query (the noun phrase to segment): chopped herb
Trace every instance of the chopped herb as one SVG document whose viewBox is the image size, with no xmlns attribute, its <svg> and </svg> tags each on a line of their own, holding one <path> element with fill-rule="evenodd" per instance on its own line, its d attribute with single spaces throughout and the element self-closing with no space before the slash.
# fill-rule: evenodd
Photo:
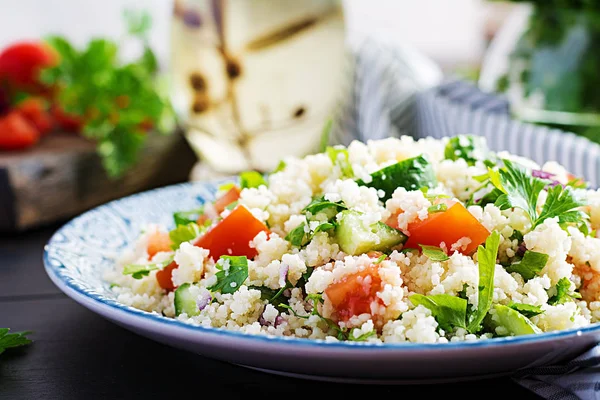
<svg viewBox="0 0 600 400">
<path fill-rule="evenodd" d="M 323 196 L 314 200 L 305 207 L 302 211 L 304 213 L 313 216 L 321 212 L 326 212 L 329 218 L 333 218 L 339 212 L 348 209 L 346 205 L 341 201 L 337 202 L 333 202 L 326 200 Z"/>
<path fill-rule="evenodd" d="M 240 185 L 242 189 L 247 188 L 257 188 L 262 185 L 268 186 L 262 174 L 256 171 L 245 171 L 240 174 Z"/>
<path fill-rule="evenodd" d="M 542 314 L 544 312 L 541 308 L 540 306 L 528 305 L 529 304 L 517 303 L 512 302 L 507 306 L 517 311 L 525 316 L 525 317 L 530 318 L 536 315 Z"/>
<path fill-rule="evenodd" d="M 446 331 L 450 331 L 455 327 L 466 328 L 466 319 L 467 301 L 459 297 L 446 294 L 432 295 L 426 296 L 419 294 L 413 294 L 409 298 L 413 305 L 421 305 L 429 309 L 441 328 Z"/>
<path fill-rule="evenodd" d="M 585 201 L 581 198 L 569 187 L 564 188 L 560 185 L 556 185 L 548 190 L 548 195 L 541 212 L 534 224 L 532 228 L 534 228 L 548 218 L 558 217 L 560 223 L 579 222 L 587 218 L 586 214 L 576 208 L 585 205 Z"/>
<path fill-rule="evenodd" d="M 516 230 L 514 230 L 512 234 L 509 238 L 511 241 L 516 240 L 517 240 L 518 243 L 522 243 L 524 239 L 523 235 L 520 231 Z"/>
<path fill-rule="evenodd" d="M 446 261 L 450 258 L 448 256 L 444 251 L 444 250 L 438 247 L 434 246 L 422 245 L 420 244 L 421 249 L 423 254 L 433 261 L 440 261 L 438 262 Z"/>
<path fill-rule="evenodd" d="M 400 252 L 405 254 L 409 252 L 419 252 L 419 249 L 415 248 L 403 248 Z"/>
<path fill-rule="evenodd" d="M 187 225 L 193 222 L 196 222 L 200 216 L 204 213 L 204 209 L 205 208 L 201 207 L 193 210 L 185 211 L 180 211 L 173 214 L 173 218 L 176 226 Z"/>
<path fill-rule="evenodd" d="M 548 300 L 548 304 L 552 305 L 563 304 L 574 299 L 578 299 L 582 296 L 576 292 L 570 292 L 571 282 L 568 278 L 564 277 L 557 282 L 555 287 L 556 293 Z"/>
<path fill-rule="evenodd" d="M 221 256 L 216 265 L 218 271 L 216 274 L 217 280 L 216 284 L 207 289 L 211 291 L 219 291 L 224 294 L 230 294 L 236 292 L 242 285 L 248 277 L 248 261 L 246 256 Z M 228 269 L 224 265 L 228 263 Z"/>
<path fill-rule="evenodd" d="M 11 328 L 0 328 L 0 354 L 4 353 L 7 349 L 12 348 L 24 346 L 29 344 L 33 342 L 25 336 L 29 335 L 32 332 L 28 331 L 9 333 Z"/>
<path fill-rule="evenodd" d="M 516 272 L 520 274 L 526 282 L 536 276 L 542 271 L 546 264 L 549 258 L 548 254 L 527 250 L 520 261 L 515 262 L 506 268 L 507 272 L 511 273 Z"/>
<path fill-rule="evenodd" d="M 384 254 L 380 256 L 377 260 L 372 263 L 376 265 L 377 265 L 384 261 L 387 257 L 387 256 L 388 255 Z"/>
<path fill-rule="evenodd" d="M 202 231 L 200 227 L 194 222 L 192 222 L 185 225 L 180 225 L 175 228 L 169 232 L 169 236 L 172 242 L 171 246 L 173 250 L 177 250 L 183 242 L 187 242 L 193 240 L 199 236 Z"/>
<path fill-rule="evenodd" d="M 578 222 L 587 217 L 584 213 L 575 209 L 586 204 L 568 187 L 564 188 L 560 185 L 549 188 L 547 198 L 538 216 L 537 205 L 539 194 L 546 187 L 547 182 L 541 179 L 533 177 L 522 167 L 507 160 L 503 160 L 505 167 L 498 171 L 490 170 L 490 178 L 494 186 L 502 192 L 494 204 L 503 210 L 513 207 L 519 208 L 527 212 L 532 223 L 532 230 L 549 218 L 558 217 L 560 223 Z"/>
<path fill-rule="evenodd" d="M 344 147 L 339 145 L 334 147 L 327 147 L 326 152 L 333 164 L 339 166 L 342 176 L 346 178 L 350 178 L 354 177 L 354 173 L 351 165 L 349 161 L 349 157 L 348 150 Z"/>
<path fill-rule="evenodd" d="M 218 191 L 222 192 L 226 192 L 235 187 L 235 183 L 231 182 L 228 182 L 223 184 L 218 187 Z"/>
<path fill-rule="evenodd" d="M 286 285 L 278 290 L 271 289 L 267 287 L 263 286 L 249 286 L 248 289 L 255 289 L 261 291 L 261 299 L 267 301 L 275 307 L 278 311 L 283 312 L 284 308 L 280 306 L 283 299 L 283 294 L 285 290 L 295 287 L 286 279 Z"/>
<path fill-rule="evenodd" d="M 276 173 L 282 171 L 286 168 L 287 165 L 285 161 L 281 160 L 276 167 L 271 173 Z"/>
<path fill-rule="evenodd" d="M 332 118 L 328 118 L 324 125 L 321 133 L 320 146 L 320 152 L 322 152 L 326 151 L 326 149 L 330 140 L 331 134 L 333 127 L 333 120 Z"/>
<path fill-rule="evenodd" d="M 147 264 L 132 264 L 126 265 L 123 269 L 123 275 L 131 275 L 135 279 L 140 279 L 145 276 L 148 276 L 151 271 L 158 270 L 162 269 L 173 262 L 173 256 L 162 262 L 153 263 Z"/>
<path fill-rule="evenodd" d="M 500 234 L 494 230 L 486 240 L 485 246 L 479 245 L 477 252 L 479 268 L 478 299 L 478 303 L 477 307 L 469 316 L 469 321 L 467 329 L 470 333 L 477 333 L 481 328 L 481 323 L 487 314 L 491 306 L 493 298 L 494 278 L 496 262 L 500 240 Z"/>
<path fill-rule="evenodd" d="M 310 239 L 310 234 L 306 230 L 308 229 L 306 224 L 307 223 L 303 222 L 291 231 L 286 235 L 285 239 L 289 242 L 294 246 L 298 247 L 302 247 L 309 243 Z"/>
<path fill-rule="evenodd" d="M 302 288 L 304 291 L 305 287 L 305 286 L 308 281 L 314 270 L 314 267 L 307 267 L 307 271 L 303 273 L 301 277 L 296 284 L 296 287 Z"/>
<path fill-rule="evenodd" d="M 482 161 L 488 157 L 489 153 L 484 137 L 468 135 L 458 135 L 450 139 L 446 145 L 444 153 L 445 159 L 453 160 L 464 159 L 468 165 L 473 165 L 478 161 Z"/>
<path fill-rule="evenodd" d="M 446 204 L 445 203 L 441 203 L 439 204 L 433 205 L 429 207 L 428 208 L 428 213 L 432 213 L 443 212 L 447 210 L 448 208 Z"/>
<path fill-rule="evenodd" d="M 356 329 L 353 329 L 348 336 L 348 340 L 351 341 L 359 342 L 366 341 L 367 339 L 376 335 L 376 331 L 375 330 L 362 334 L 357 337 L 353 334 Z"/>
<path fill-rule="evenodd" d="M 407 159 L 386 167 L 371 174 L 372 181 L 366 184 L 363 180 L 356 181 L 359 185 L 371 187 L 384 192 L 384 196 L 381 200 L 384 202 L 389 199 L 398 187 L 402 187 L 410 191 L 417 190 L 423 187 L 427 187 L 432 188 L 438 183 L 432 166 L 429 161 L 423 155 L 413 158 Z"/>
</svg>

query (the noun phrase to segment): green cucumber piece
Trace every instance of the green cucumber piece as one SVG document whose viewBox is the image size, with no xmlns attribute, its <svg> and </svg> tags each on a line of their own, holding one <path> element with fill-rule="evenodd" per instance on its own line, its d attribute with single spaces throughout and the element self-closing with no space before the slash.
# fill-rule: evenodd
<svg viewBox="0 0 600 400">
<path fill-rule="evenodd" d="M 190 317 L 198 315 L 200 313 L 196 300 L 200 293 L 200 289 L 196 286 L 192 285 L 188 283 L 184 283 L 175 290 L 174 298 L 174 302 L 175 310 L 177 316 L 183 313 L 185 313 Z"/>
<path fill-rule="evenodd" d="M 341 212 L 336 229 L 336 238 L 341 250 L 350 255 L 357 255 L 365 253 L 369 251 L 381 251 L 386 252 L 395 246 L 405 242 L 407 238 L 403 233 L 381 222 L 375 223 L 368 227 L 365 227 L 361 218 L 362 213 L 356 211 L 346 210 Z"/>
<path fill-rule="evenodd" d="M 541 329 L 534 325 L 527 317 L 515 310 L 509 307 L 499 304 L 494 305 L 495 313 L 489 320 L 490 326 L 494 329 L 501 326 L 507 330 L 507 336 L 515 336 L 542 333 Z"/>
</svg>

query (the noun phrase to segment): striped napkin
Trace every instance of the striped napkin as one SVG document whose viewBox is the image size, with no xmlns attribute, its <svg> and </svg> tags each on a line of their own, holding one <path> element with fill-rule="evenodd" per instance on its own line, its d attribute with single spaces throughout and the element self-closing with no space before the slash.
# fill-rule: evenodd
<svg viewBox="0 0 600 400">
<path fill-rule="evenodd" d="M 540 164 L 548 160 L 554 160 L 560 163 L 576 176 L 584 177 L 594 187 L 600 187 L 600 146 L 576 135 L 558 130 L 516 121 L 510 118 L 508 101 L 501 96 L 484 93 L 473 84 L 462 80 L 451 80 L 431 85 L 437 78 L 423 79 L 418 68 L 408 58 L 412 55 L 394 46 L 387 46 L 378 41 L 366 40 L 355 49 L 355 75 L 352 101 L 336 121 L 336 128 L 332 135 L 332 143 L 348 144 L 353 140 L 381 139 L 389 136 L 410 135 L 416 138 L 430 136 L 438 138 L 460 134 L 472 134 L 485 136 L 491 150 L 498 151 L 503 150 L 532 159 Z M 513 378 L 516 382 L 544 398 L 553 400 L 574 399 L 600 399 L 600 345 L 564 364 L 532 368 L 516 371 Z M 421 59 L 420 67 L 427 67 Z"/>
</svg>

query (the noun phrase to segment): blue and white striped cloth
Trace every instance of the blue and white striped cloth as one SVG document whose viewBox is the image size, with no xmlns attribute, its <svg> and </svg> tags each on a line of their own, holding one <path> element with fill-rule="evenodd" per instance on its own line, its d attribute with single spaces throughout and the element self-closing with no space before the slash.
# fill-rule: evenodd
<svg viewBox="0 0 600 400">
<path fill-rule="evenodd" d="M 419 79 L 419 71 L 413 68 L 401 50 L 372 41 L 366 40 L 355 52 L 354 85 L 352 99 L 345 112 L 341 113 L 332 136 L 332 142 L 348 145 L 354 139 L 364 141 L 392 136 L 409 135 L 418 138 L 429 136 L 437 138 L 459 134 L 472 134 L 485 136 L 491 149 L 495 151 L 503 150 L 532 159 L 540 164 L 549 160 L 558 161 L 576 176 L 584 177 L 594 187 L 600 187 L 600 146 L 576 135 L 558 130 L 512 120 L 509 111 L 509 104 L 503 97 L 481 92 L 474 84 L 458 80 L 441 83 L 431 87 Z M 600 399 L 600 344 L 568 363 L 516 371 L 513 377 L 515 381 L 543 398 L 553 400 L 580 399 Z"/>
</svg>

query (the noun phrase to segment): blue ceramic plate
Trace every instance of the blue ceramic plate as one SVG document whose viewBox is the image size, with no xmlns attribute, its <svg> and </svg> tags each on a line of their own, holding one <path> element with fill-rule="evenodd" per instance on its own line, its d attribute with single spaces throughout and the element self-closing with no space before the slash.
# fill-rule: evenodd
<svg viewBox="0 0 600 400">
<path fill-rule="evenodd" d="M 90 310 L 127 329 L 159 342 L 206 356 L 270 372 L 316 379 L 376 383 L 422 383 L 474 378 L 511 373 L 520 368 L 545 365 L 575 356 L 596 343 L 600 338 L 600 326 L 596 325 L 577 330 L 568 330 L 536 335 L 494 339 L 484 341 L 441 344 L 375 344 L 348 342 L 330 343 L 306 339 L 258 336 L 218 329 L 194 326 L 118 303 L 102 278 L 103 271 L 112 268 L 118 255 L 134 243 L 142 225 L 153 222 L 170 225 L 172 212 L 183 209 L 190 209 L 203 202 L 212 200 L 219 182 L 175 185 L 138 194 L 100 206 L 72 220 L 55 233 L 45 248 L 44 264 L 50 278 L 67 295 Z"/>
</svg>

